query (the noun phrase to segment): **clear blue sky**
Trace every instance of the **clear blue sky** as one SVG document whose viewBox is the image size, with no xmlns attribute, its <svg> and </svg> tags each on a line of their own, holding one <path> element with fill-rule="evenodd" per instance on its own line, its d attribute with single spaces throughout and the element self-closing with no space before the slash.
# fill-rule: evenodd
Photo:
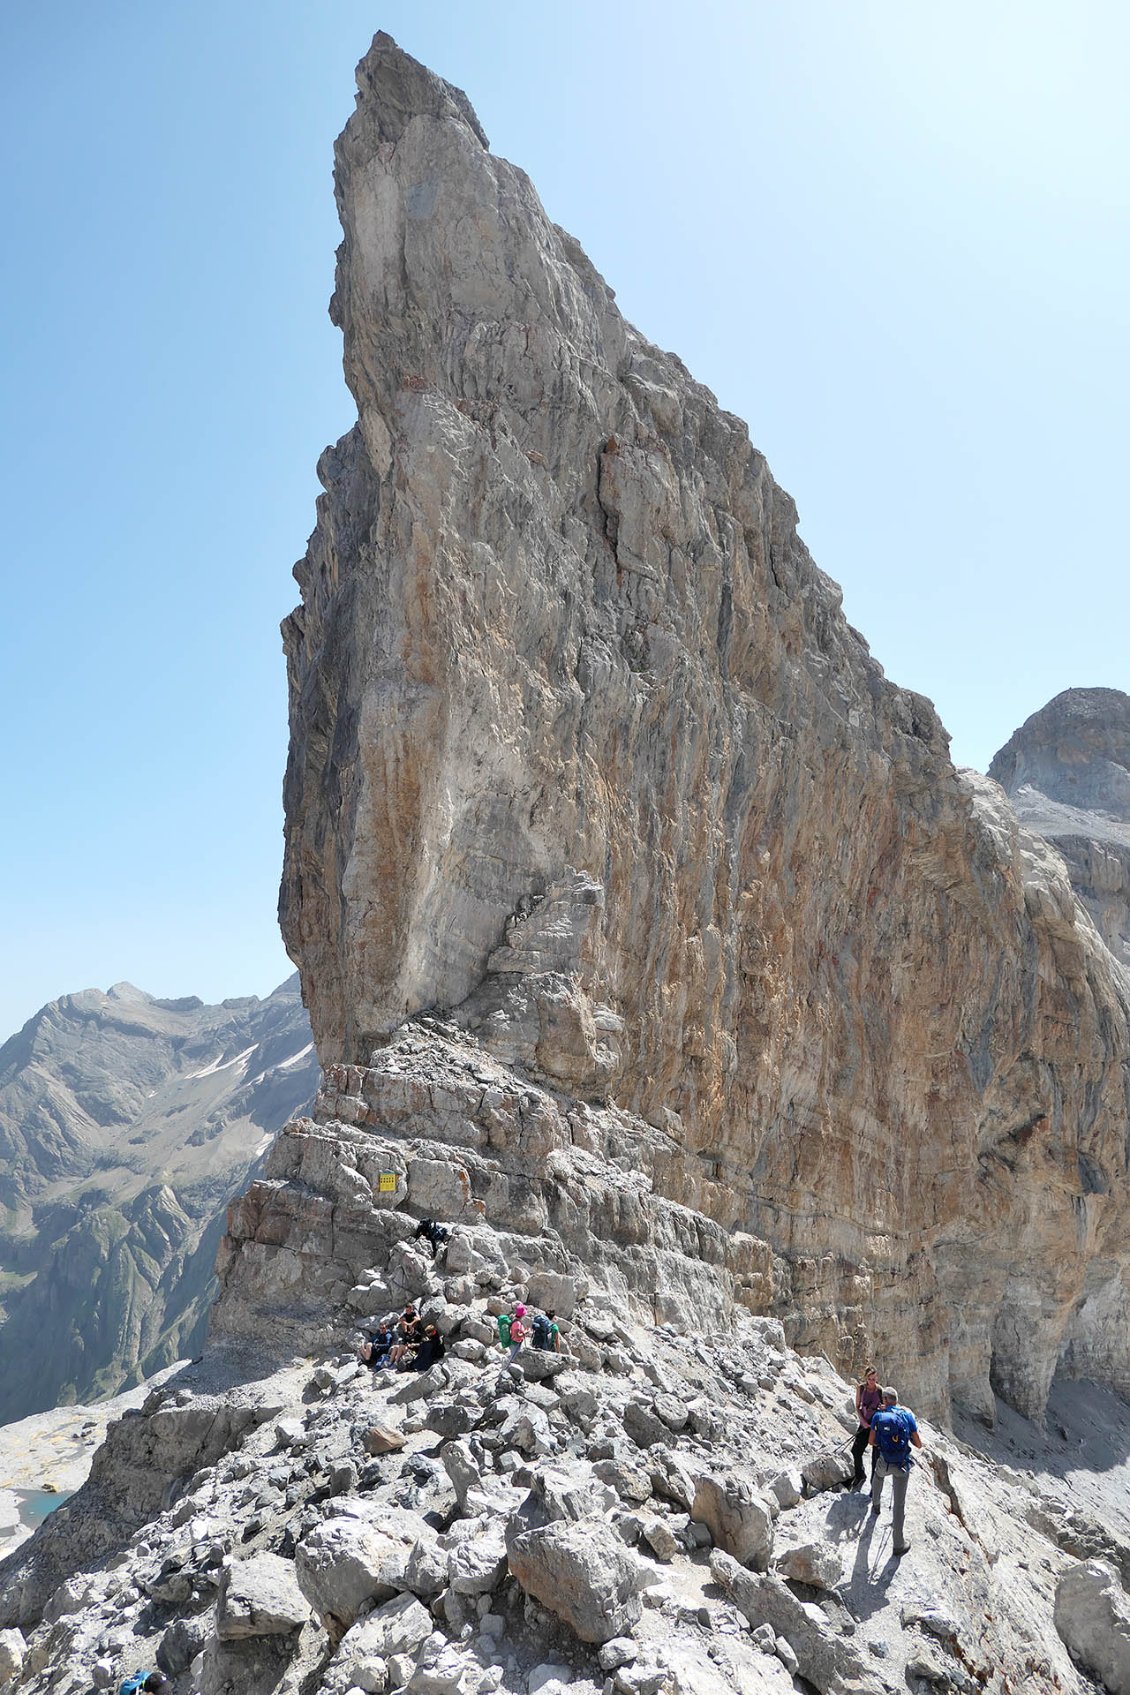
<svg viewBox="0 0 1130 1695">
<path fill-rule="evenodd" d="M 289 971 L 275 924 L 287 710 L 278 623 L 296 598 L 289 571 L 312 525 L 317 454 L 352 421 L 327 311 L 336 237 L 330 146 L 352 108 L 353 66 L 380 26 L 470 94 L 495 148 L 528 170 L 552 216 L 578 235 L 632 319 L 741 414 L 800 509 L 803 534 L 890 676 L 932 696 L 951 732 L 955 759 L 981 767 L 1027 715 L 1066 685 L 1130 686 L 1123 501 L 1127 458 L 1130 12 L 1120 4 L 962 3 L 931 7 L 835 0 L 526 5 L 289 0 L 51 1 L 0 16 L 4 181 L 0 390 L 4 531 L 0 1037 L 57 994 L 126 977 L 158 994 L 264 994 Z"/>
</svg>

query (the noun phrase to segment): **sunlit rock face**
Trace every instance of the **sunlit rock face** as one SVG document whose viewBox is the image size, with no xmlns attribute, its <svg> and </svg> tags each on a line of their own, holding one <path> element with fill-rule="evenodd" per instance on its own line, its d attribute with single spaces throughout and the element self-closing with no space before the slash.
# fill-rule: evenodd
<svg viewBox="0 0 1130 1695">
<path fill-rule="evenodd" d="M 1027 720 L 993 760 L 989 773 L 1006 789 L 1022 822 L 1051 840 L 1065 859 L 1074 888 L 1109 948 L 1124 965 L 1130 965 L 1130 696 L 1114 689 L 1067 689 Z"/>
<path fill-rule="evenodd" d="M 673 1153 L 653 1168 L 657 1191 L 772 1245 L 775 1303 L 794 1341 L 848 1366 L 872 1347 L 923 1405 L 991 1408 L 990 1386 L 1038 1414 L 1060 1354 L 1130 1387 L 1125 1305 L 1128 987 L 1050 848 L 1024 831 L 998 785 L 951 766 L 946 735 L 928 701 L 889 684 L 797 535 L 795 510 L 736 417 L 620 317 L 609 289 L 572 238 L 549 221 L 524 173 L 492 155 L 465 98 L 379 36 L 360 68 L 358 106 L 337 147 L 337 196 L 344 233 L 332 306 L 359 421 L 322 459 L 318 524 L 297 574 L 302 603 L 286 622 L 291 724 L 281 915 L 324 1063 L 364 1066 L 405 1018 L 434 1008 L 530 1079 L 569 1097 L 633 1114 L 662 1131 Z"/>
</svg>

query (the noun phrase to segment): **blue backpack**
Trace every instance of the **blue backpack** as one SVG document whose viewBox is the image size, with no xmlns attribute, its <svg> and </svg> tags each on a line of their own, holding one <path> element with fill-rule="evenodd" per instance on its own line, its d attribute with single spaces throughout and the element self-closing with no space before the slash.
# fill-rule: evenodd
<svg viewBox="0 0 1130 1695">
<path fill-rule="evenodd" d="M 889 1407 L 881 1410 L 874 1415 L 871 1423 L 882 1458 L 889 1465 L 905 1469 L 910 1463 L 910 1438 L 913 1427 L 908 1417 L 901 1409 Z"/>
<path fill-rule="evenodd" d="M 137 1695 L 151 1673 L 147 1670 L 133 1674 L 125 1679 L 120 1686 L 119 1695 Z"/>
</svg>

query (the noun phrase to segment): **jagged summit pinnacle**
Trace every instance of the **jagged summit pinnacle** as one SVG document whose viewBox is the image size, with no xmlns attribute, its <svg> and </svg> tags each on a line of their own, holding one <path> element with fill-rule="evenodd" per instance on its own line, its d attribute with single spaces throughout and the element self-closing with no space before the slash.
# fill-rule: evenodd
<svg viewBox="0 0 1130 1695">
<path fill-rule="evenodd" d="M 455 119 L 465 124 L 485 149 L 489 149 L 489 141 L 466 94 L 434 73 L 401 49 L 391 35 L 381 30 L 375 36 L 368 52 L 357 67 L 358 105 L 371 100 L 382 141 L 396 143 L 413 117 L 421 115 L 442 119 Z"/>
</svg>

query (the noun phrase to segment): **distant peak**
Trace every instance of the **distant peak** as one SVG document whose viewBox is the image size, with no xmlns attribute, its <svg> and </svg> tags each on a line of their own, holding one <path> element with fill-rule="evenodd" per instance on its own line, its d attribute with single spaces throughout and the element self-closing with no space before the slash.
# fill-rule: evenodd
<svg viewBox="0 0 1130 1695">
<path fill-rule="evenodd" d="M 1064 689 L 1025 721 L 993 759 L 988 774 L 1014 796 L 1022 788 L 1034 789 L 1058 803 L 1086 810 L 1097 810 L 1121 819 L 1130 819 L 1130 695 L 1115 688 L 1096 687 Z"/>
</svg>

